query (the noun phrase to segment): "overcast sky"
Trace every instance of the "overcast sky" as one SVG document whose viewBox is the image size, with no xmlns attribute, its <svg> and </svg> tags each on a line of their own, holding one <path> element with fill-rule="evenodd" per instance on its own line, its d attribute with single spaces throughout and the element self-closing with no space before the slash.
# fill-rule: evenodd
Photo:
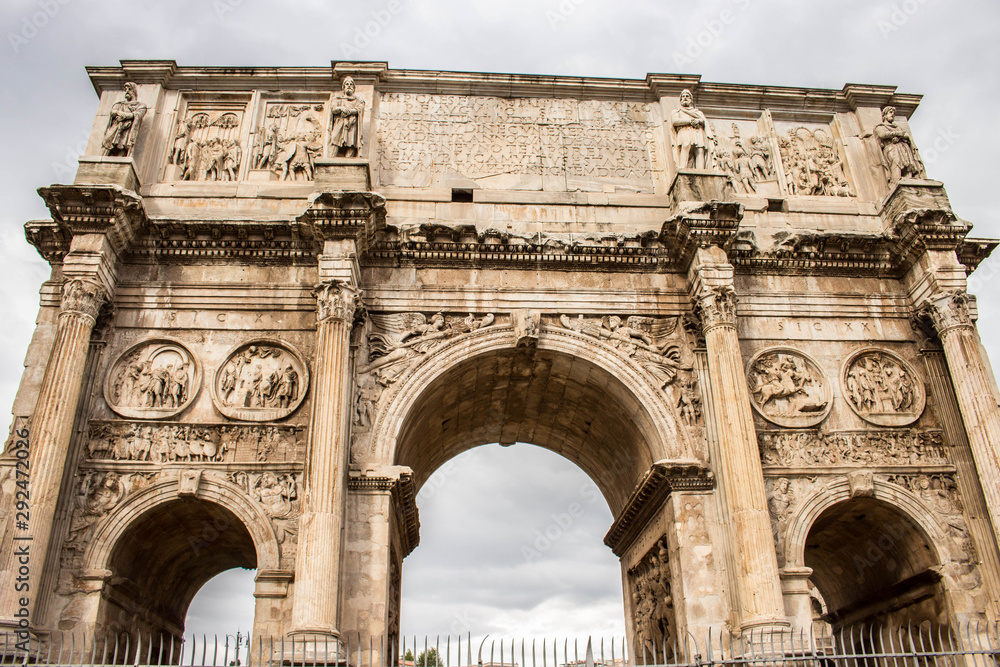
<svg viewBox="0 0 1000 667">
<path fill-rule="evenodd" d="M 898 85 L 900 91 L 926 95 L 911 124 L 930 176 L 944 181 L 957 214 L 976 225 L 973 236 L 1000 236 L 996 203 L 1000 135 L 995 126 L 1000 60 L 1000 4 L 996 0 L 812 1 L 719 0 L 702 2 L 578 0 L 376 0 L 372 2 L 217 0 L 154 2 L 131 0 L 5 0 L 0 7 L 0 96 L 5 158 L 0 161 L 0 271 L 0 295 L 8 315 L 0 332 L 0 405 L 11 405 L 36 312 L 38 286 L 47 276 L 47 266 L 23 239 L 22 224 L 48 215 L 34 189 L 55 182 L 70 182 L 98 103 L 84 65 L 116 65 L 119 59 L 172 58 L 182 65 L 328 65 L 331 60 L 385 60 L 393 68 L 459 70 L 643 78 L 647 72 L 699 73 L 705 81 L 839 88 L 848 82 Z M 406 633 L 445 632 L 468 625 L 474 634 L 539 631 L 559 633 L 622 631 L 621 579 L 616 560 L 600 542 L 612 518 L 599 498 L 553 547 L 529 564 L 519 548 L 583 493 L 588 479 L 565 460 L 532 447 L 484 448 L 463 455 L 439 473 L 440 489 L 421 495 L 422 544 L 404 565 L 403 625 Z M 200 605 L 199 630 L 214 631 L 225 616 L 245 629 L 252 611 L 251 582 L 225 581 L 215 608 Z M 1000 354 L 1000 291 L 994 287 L 997 259 L 982 266 L 972 290 L 979 295 L 981 330 L 994 357 Z"/>
</svg>

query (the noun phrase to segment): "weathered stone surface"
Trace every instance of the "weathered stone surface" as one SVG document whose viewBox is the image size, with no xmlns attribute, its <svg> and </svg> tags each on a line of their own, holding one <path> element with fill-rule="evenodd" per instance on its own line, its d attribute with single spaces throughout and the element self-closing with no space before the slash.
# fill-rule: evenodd
<svg viewBox="0 0 1000 667">
<path fill-rule="evenodd" d="M 125 67 L 90 69 L 102 100 L 75 183 L 40 189 L 53 219 L 27 222 L 26 237 L 52 265 L 0 469 L 0 623 L 14 622 L 17 537 L 32 537 L 32 590 L 53 591 L 29 608 L 33 630 L 180 633 L 190 598 L 207 579 L 227 567 L 257 567 L 255 634 L 319 637 L 361 633 L 398 638 L 405 558 L 420 541 L 415 492 L 449 458 L 480 444 L 528 442 L 560 452 L 591 475 L 616 517 L 606 541 L 621 558 L 628 629 L 637 654 L 694 631 L 777 633 L 818 623 L 1000 619 L 1000 415 L 965 278 L 997 245 L 954 216 L 942 184 L 927 179 L 906 123 L 919 99 L 882 86 L 847 86 L 842 92 L 703 83 L 695 76 L 651 75 L 644 81 L 392 70 L 384 63 L 337 63 L 333 68 L 213 69 L 152 62 L 123 102 Z M 18 523 L 19 458 L 31 456 L 31 521 Z"/>
</svg>

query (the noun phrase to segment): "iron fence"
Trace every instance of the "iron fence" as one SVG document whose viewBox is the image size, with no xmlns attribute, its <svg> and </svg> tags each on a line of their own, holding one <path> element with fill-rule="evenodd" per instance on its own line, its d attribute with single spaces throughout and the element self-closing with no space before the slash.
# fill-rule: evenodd
<svg viewBox="0 0 1000 667">
<path fill-rule="evenodd" d="M 871 626 L 848 628 L 832 633 L 773 631 L 734 636 L 724 632 L 708 634 L 699 641 L 693 634 L 657 645 L 645 640 L 630 651 L 625 638 L 589 638 L 582 640 L 473 638 L 471 634 L 430 638 L 345 637 L 328 639 L 285 637 L 248 638 L 242 634 L 183 638 L 121 635 L 117 637 L 88 638 L 68 632 L 26 640 L 13 634 L 4 634 L 0 654 L 1 664 L 94 666 L 115 665 L 179 665 L 189 667 L 227 666 L 256 667 L 283 665 L 361 667 L 892 667 L 1000 667 L 1000 641 L 997 624 L 972 623 L 957 627 L 923 625 L 902 627 Z"/>
</svg>

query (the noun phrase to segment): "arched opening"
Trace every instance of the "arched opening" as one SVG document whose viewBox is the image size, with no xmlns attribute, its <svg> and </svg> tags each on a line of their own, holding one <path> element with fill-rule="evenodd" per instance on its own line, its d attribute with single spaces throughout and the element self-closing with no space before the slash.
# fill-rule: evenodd
<svg viewBox="0 0 1000 667">
<path fill-rule="evenodd" d="M 596 486 L 577 465 L 549 451 L 522 443 L 507 447 L 489 445 L 472 449 L 446 462 L 427 482 L 416 499 L 421 515 L 421 545 L 404 560 L 402 592 L 403 637 L 409 637 L 446 632 L 456 636 L 468 632 L 508 637 L 596 636 L 608 638 L 624 636 L 621 574 L 618 559 L 601 541 L 613 516 Z"/>
<path fill-rule="evenodd" d="M 110 637 L 117 637 L 122 645 L 127 636 L 130 646 L 136 646 L 136 639 L 159 641 L 179 647 L 188 608 L 195 595 L 204 584 L 221 572 L 235 568 L 257 568 L 257 554 L 250 532 L 233 512 L 215 503 L 196 498 L 181 498 L 153 506 L 138 517 L 124 530 L 111 552 L 107 568 L 113 573 L 105 588 L 99 624 Z"/>
<path fill-rule="evenodd" d="M 836 629 L 859 624 L 902 627 L 929 622 L 935 626 L 947 624 L 946 597 L 941 577 L 936 568 L 940 561 L 936 550 L 919 525 L 892 505 L 873 498 L 854 498 L 828 507 L 812 524 L 805 543 L 805 565 L 813 570 L 811 578 L 821 596 L 826 612 L 824 619 Z"/>
<path fill-rule="evenodd" d="M 410 407 L 396 440 L 395 464 L 411 467 L 418 488 L 449 459 L 473 447 L 493 443 L 501 444 L 528 443 L 556 452 L 579 466 L 597 484 L 615 516 L 622 509 L 640 476 L 657 460 L 668 457 L 650 411 L 622 379 L 592 360 L 551 349 L 524 350 L 507 347 L 470 357 L 449 367 L 430 381 Z"/>
<path fill-rule="evenodd" d="M 242 640 L 251 635 L 253 629 L 255 605 L 254 598 L 256 569 L 233 568 L 219 573 L 209 580 L 197 591 L 188 608 L 185 621 L 185 633 L 187 637 L 208 635 L 220 637 L 239 634 Z"/>
<path fill-rule="evenodd" d="M 663 398 L 629 361 L 586 342 L 542 335 L 536 348 L 515 348 L 509 345 L 465 349 L 407 382 L 396 418 L 398 425 L 390 462 L 411 468 L 417 490 L 436 472 L 461 453 L 483 445 L 526 443 L 554 452 L 577 466 L 596 486 L 614 517 L 619 515 L 644 474 L 659 460 L 680 457 L 688 448 Z M 622 574 L 618 573 L 615 584 L 620 585 Z M 604 532 L 612 525 L 608 516 Z"/>
</svg>

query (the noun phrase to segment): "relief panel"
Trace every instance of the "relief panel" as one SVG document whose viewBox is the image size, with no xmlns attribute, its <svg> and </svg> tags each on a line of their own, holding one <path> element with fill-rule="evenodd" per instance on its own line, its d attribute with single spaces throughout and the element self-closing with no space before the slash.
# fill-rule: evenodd
<svg viewBox="0 0 1000 667">
<path fill-rule="evenodd" d="M 748 364 L 747 374 L 752 406 L 765 419 L 781 426 L 799 428 L 815 425 L 823 421 L 829 413 L 832 405 L 832 386 L 817 363 L 803 353 L 789 348 L 770 348 L 757 353 Z"/>
<path fill-rule="evenodd" d="M 103 390 L 106 402 L 113 411 L 125 417 L 148 419 L 159 419 L 176 415 L 188 407 L 194 400 L 201 385 L 201 364 L 182 343 L 168 339 L 153 339 L 140 342 L 131 347 L 116 360 L 105 377 Z"/>
<path fill-rule="evenodd" d="M 231 351 L 218 369 L 212 383 L 212 398 L 217 409 L 224 415 L 233 419 L 258 422 L 270 421 L 283 418 L 295 411 L 304 399 L 309 383 L 308 368 L 302 357 L 290 344 L 276 340 L 258 340 L 242 344 Z"/>
<path fill-rule="evenodd" d="M 190 101 L 174 131 L 164 181 L 237 181 L 244 157 L 241 134 L 246 105 L 244 101 L 224 102 L 212 102 Z"/>
<path fill-rule="evenodd" d="M 845 362 L 842 373 L 842 387 L 845 398 L 853 411 L 866 421 L 883 426 L 904 426 L 915 422 L 923 412 L 926 398 L 923 385 L 910 365 L 893 353 L 878 349 L 865 349 L 855 353 Z"/>
<path fill-rule="evenodd" d="M 661 124 L 656 106 L 650 103 L 561 99 L 480 97 L 403 93 L 388 93 L 380 97 L 377 119 L 378 148 L 375 169 L 379 183 L 384 186 L 423 187 L 450 182 L 474 182 L 478 187 L 523 190 L 555 190 L 614 191 L 617 186 L 629 192 L 653 193 L 655 181 L 666 171 L 660 143 Z"/>
</svg>

